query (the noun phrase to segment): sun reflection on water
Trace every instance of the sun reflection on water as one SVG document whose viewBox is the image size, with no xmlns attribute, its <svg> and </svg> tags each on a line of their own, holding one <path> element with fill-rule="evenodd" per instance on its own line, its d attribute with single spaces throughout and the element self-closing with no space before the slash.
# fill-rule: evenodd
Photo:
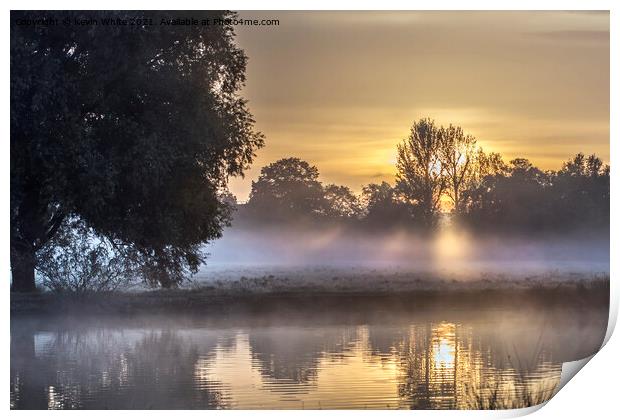
<svg viewBox="0 0 620 420">
<path fill-rule="evenodd" d="M 500 391 L 508 398 L 519 391 L 518 374 L 513 370 L 498 371 L 489 366 L 490 353 L 475 348 L 471 329 L 449 322 L 441 322 L 423 326 L 413 325 L 408 328 L 409 333 L 388 343 L 379 343 L 367 326 L 361 326 L 352 331 L 339 335 L 340 342 L 332 345 L 338 352 L 323 348 L 314 363 L 305 364 L 303 358 L 289 355 L 283 350 L 268 354 L 260 354 L 253 351 L 251 334 L 238 331 L 232 348 L 218 347 L 212 354 L 198 360 L 195 366 L 195 380 L 201 384 L 219 384 L 224 391 L 226 404 L 236 408 L 361 408 L 472 408 L 472 398 L 479 398 L 488 388 L 501 386 Z M 559 371 L 554 368 L 546 375 L 539 375 L 540 380 L 551 378 L 552 385 L 556 384 Z M 285 371 L 279 365 L 291 363 Z"/>
<path fill-rule="evenodd" d="M 456 349 L 455 336 L 454 334 L 455 324 L 443 323 L 435 327 L 433 334 L 435 336 L 433 341 L 433 357 L 436 369 L 445 369 L 454 367 Z"/>
<path fill-rule="evenodd" d="M 30 350 L 21 352 L 23 365 L 12 361 L 11 405 L 17 407 L 34 401 L 29 393 L 34 389 L 46 390 L 36 401 L 48 408 L 241 408 L 315 409 L 324 408 L 398 408 L 433 409 L 474 408 L 500 406 L 525 406 L 549 397 L 559 381 L 561 366 L 545 348 L 534 356 L 526 370 L 510 362 L 518 357 L 513 348 L 531 349 L 523 335 L 499 335 L 496 329 L 489 330 L 484 324 L 445 321 L 428 321 L 383 325 L 260 326 L 219 329 L 200 328 L 180 329 L 173 333 L 164 329 L 138 329 L 123 331 L 93 329 L 69 339 L 51 336 L 34 351 L 35 336 L 15 337 L 11 345 Z"/>
</svg>

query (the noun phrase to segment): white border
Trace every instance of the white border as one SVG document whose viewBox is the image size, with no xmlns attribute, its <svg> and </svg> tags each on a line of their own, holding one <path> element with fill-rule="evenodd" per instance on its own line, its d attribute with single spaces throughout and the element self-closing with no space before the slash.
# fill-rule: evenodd
<svg viewBox="0 0 620 420">
<path fill-rule="evenodd" d="M 142 1 L 113 0 L 88 2 L 70 1 L 26 1 L 5 1 L 11 9 L 173 9 L 196 10 L 203 9 L 262 10 L 375 10 L 379 9 L 390 10 L 610 10 L 611 38 L 611 102 L 610 140 L 612 173 L 611 215 L 616 215 L 620 209 L 617 191 L 618 179 L 614 165 L 618 160 L 618 147 L 614 144 L 618 137 L 618 122 L 614 115 L 618 115 L 618 83 L 615 75 L 619 74 L 618 57 L 619 46 L 618 33 L 620 8 L 615 1 L 559 1 L 547 0 L 495 1 L 459 1 L 455 0 L 419 1 L 403 1 L 385 0 L 374 3 L 364 1 L 304 0 L 293 3 L 282 1 L 215 0 L 207 2 L 179 0 L 168 2 L 160 0 Z M 619 362 L 614 356 L 620 353 L 620 343 L 616 336 L 609 339 L 617 318 L 619 293 L 614 280 L 611 284 L 610 327 L 606 339 L 607 344 L 578 375 L 578 379 L 571 381 L 541 410 L 533 414 L 534 418 L 610 418 L 617 410 L 617 379 L 620 375 Z M 9 410 L 9 279 L 9 141 L 9 35 L 9 9 L 5 9 L 2 18 L 2 56 L 3 60 L 2 73 L 4 82 L 1 86 L 3 99 L 3 128 L 1 161 L 4 168 L 1 180 L 4 216 L 0 224 L 1 246 L 0 271 L 5 273 L 0 292 L 5 303 L 1 354 L 4 385 L 1 392 L 5 402 L 5 409 Z M 337 418 L 374 419 L 379 415 L 392 417 L 413 416 L 417 418 L 496 417 L 523 415 L 531 410 L 483 412 L 441 411 L 436 412 L 420 411 L 413 413 L 406 411 L 389 412 L 335 411 L 321 412 L 321 416 Z M 317 416 L 317 412 L 258 411 L 190 412 L 174 412 L 174 416 L 201 418 L 206 415 L 224 418 L 240 418 L 248 415 L 258 418 L 287 418 L 292 415 L 301 419 Z M 18 418 L 52 416 L 83 417 L 85 412 L 39 412 L 11 411 L 8 415 Z M 611 217 L 611 258 L 610 267 L 611 279 L 615 278 L 616 268 L 618 225 L 617 218 Z M 143 414 L 162 420 L 171 414 L 164 411 L 139 412 L 129 411 L 117 411 L 112 414 L 123 418 Z M 104 419 L 108 414 L 101 411 L 90 411 L 87 415 L 96 419 Z"/>
</svg>

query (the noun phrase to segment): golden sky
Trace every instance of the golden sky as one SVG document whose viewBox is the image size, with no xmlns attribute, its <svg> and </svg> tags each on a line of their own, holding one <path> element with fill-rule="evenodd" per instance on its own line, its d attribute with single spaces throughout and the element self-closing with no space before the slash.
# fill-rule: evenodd
<svg viewBox="0 0 620 420">
<path fill-rule="evenodd" d="M 413 121 L 425 117 L 434 118 L 438 124 L 457 124 L 476 137 L 485 150 L 500 152 L 507 160 L 518 156 L 526 157 L 543 169 L 555 169 L 577 152 L 594 153 L 609 162 L 609 13 L 602 12 L 284 12 L 240 12 L 241 18 L 280 19 L 280 26 L 236 26 L 237 40 L 248 56 L 247 85 L 243 92 L 256 119 L 258 129 L 266 135 L 266 146 L 258 151 L 256 160 L 244 179 L 231 179 L 230 189 L 242 201 L 247 199 L 252 180 L 257 178 L 261 167 L 280 158 L 294 156 L 308 161 L 318 167 L 323 182 L 347 185 L 358 193 L 367 182 L 393 181 L 396 144 L 406 137 Z"/>
</svg>

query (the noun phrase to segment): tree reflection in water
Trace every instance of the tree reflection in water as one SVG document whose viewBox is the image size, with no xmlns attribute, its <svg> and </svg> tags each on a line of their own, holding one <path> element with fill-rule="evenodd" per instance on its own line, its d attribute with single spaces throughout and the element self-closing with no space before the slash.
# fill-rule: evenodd
<svg viewBox="0 0 620 420">
<path fill-rule="evenodd" d="M 367 319 L 328 313 L 323 319 L 255 314 L 251 317 L 206 317 L 162 320 L 148 317 L 132 323 L 125 320 L 74 320 L 66 322 L 13 318 L 11 328 L 11 408 L 105 408 L 128 409 L 255 408 L 398 408 L 421 409 L 501 408 L 522 407 L 542 402 L 552 395 L 558 383 L 563 362 L 585 357 L 597 350 L 605 333 L 606 308 L 586 311 L 587 315 L 576 316 L 573 310 L 519 308 L 498 308 L 495 312 L 393 311 L 384 319 L 379 311 Z M 365 308 L 364 314 L 373 313 L 374 308 Z"/>
</svg>

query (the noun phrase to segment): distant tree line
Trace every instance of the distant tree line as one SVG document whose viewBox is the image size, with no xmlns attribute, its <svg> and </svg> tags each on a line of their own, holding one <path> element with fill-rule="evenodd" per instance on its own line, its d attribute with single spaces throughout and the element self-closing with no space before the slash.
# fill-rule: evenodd
<svg viewBox="0 0 620 420">
<path fill-rule="evenodd" d="M 532 165 L 527 159 L 517 158 L 506 163 L 499 153 L 487 153 L 477 145 L 476 139 L 457 126 L 437 126 L 432 119 L 421 119 L 412 125 L 409 135 L 397 146 L 396 178 L 393 185 L 387 182 L 367 184 L 357 196 L 349 187 L 330 184 L 324 185 L 320 182 L 318 168 L 294 156 L 282 159 L 263 167 L 257 181 L 253 182 L 248 203 L 238 206 L 235 224 L 300 223 L 345 223 L 376 230 L 403 228 L 426 231 L 436 228 L 442 215 L 449 212 L 454 222 L 478 231 L 521 232 L 567 232 L 580 229 L 609 229 L 609 167 L 594 155 L 577 154 L 557 171 L 544 171 Z"/>
</svg>

